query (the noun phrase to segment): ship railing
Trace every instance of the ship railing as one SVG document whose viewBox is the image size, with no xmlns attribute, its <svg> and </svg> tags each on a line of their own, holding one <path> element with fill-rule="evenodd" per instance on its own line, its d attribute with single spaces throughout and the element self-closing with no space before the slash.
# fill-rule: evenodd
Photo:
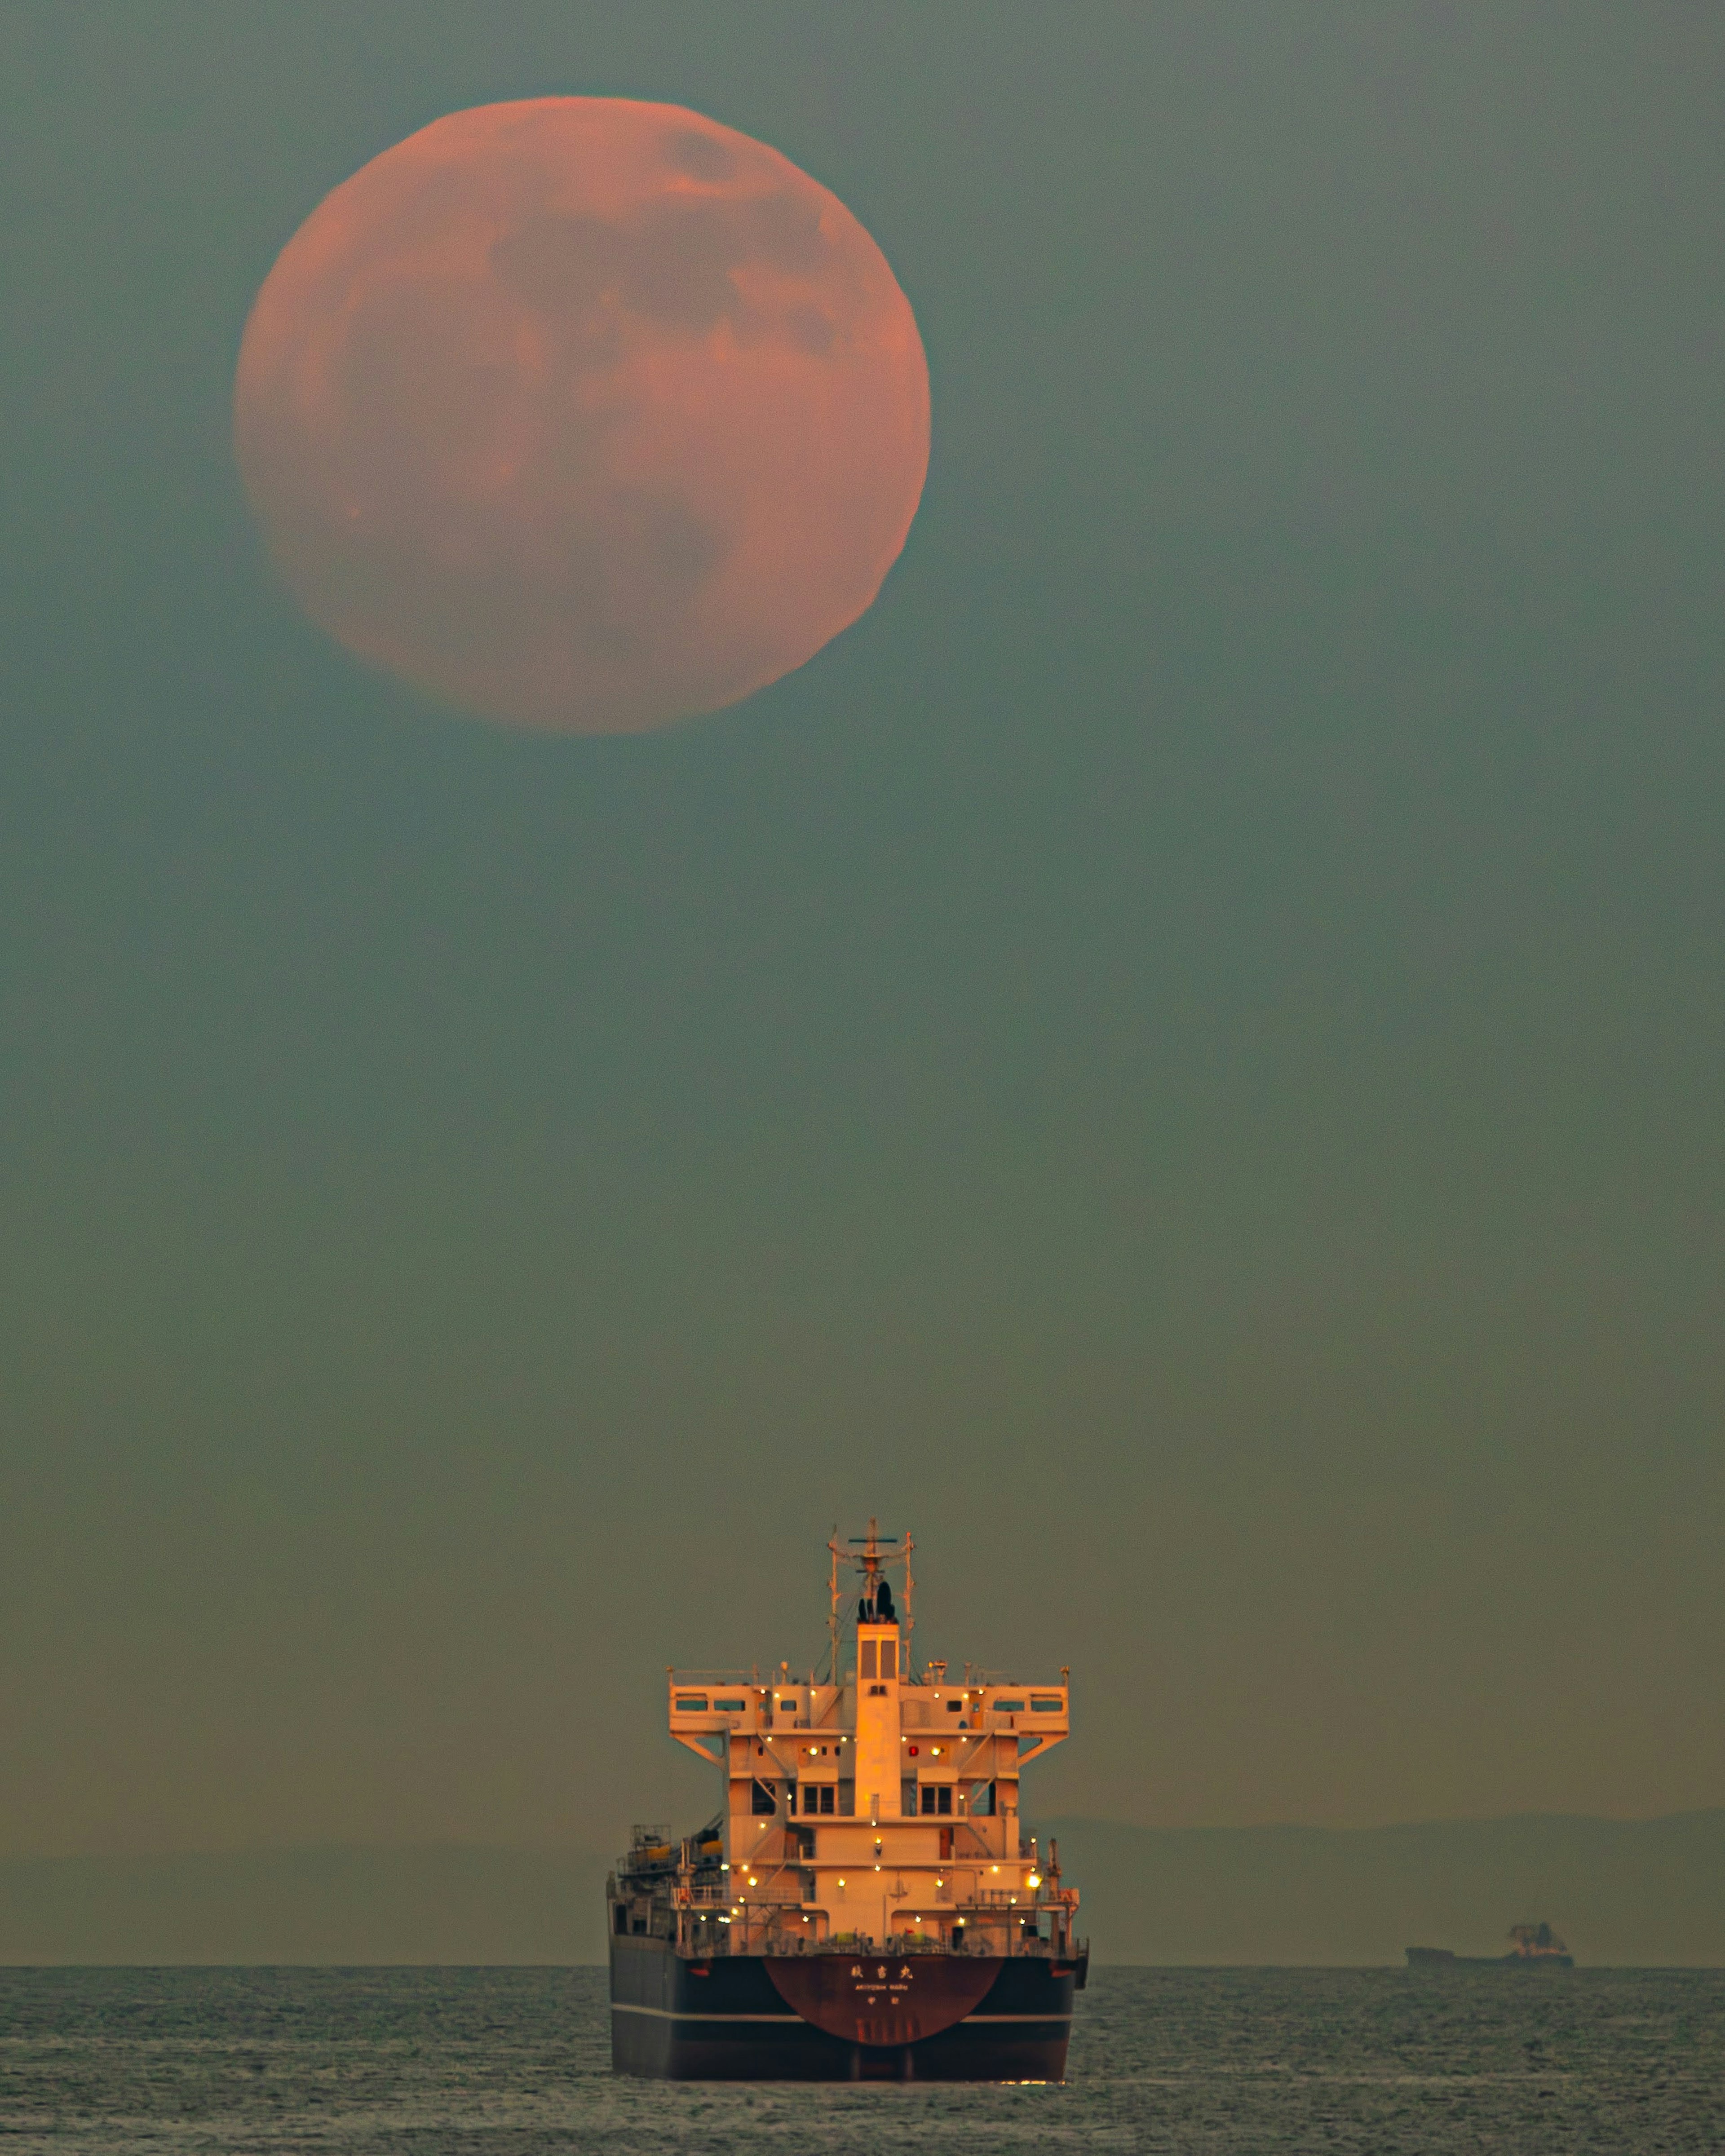
<svg viewBox="0 0 1725 2156">
<path fill-rule="evenodd" d="M 1033 1932 L 1027 1936 L 1015 1922 L 1003 1930 L 998 1924 L 999 1912 L 976 1912 L 976 1928 L 973 1933 L 968 1925 L 964 1942 L 952 1951 L 993 1955 L 1009 1958 L 1035 1958 L 1063 1962 L 1075 1958 L 1079 1948 Z"/>
<path fill-rule="evenodd" d="M 915 1933 L 895 1933 L 884 1943 L 868 1933 L 836 1934 L 819 1940 L 802 1940 L 793 1935 L 782 1934 L 765 1945 L 767 1953 L 868 1956 L 874 1955 L 893 1958 L 969 1952 L 963 1945 L 952 1949 L 937 1938 L 927 1939 Z"/>
<path fill-rule="evenodd" d="M 766 1928 L 747 1932 L 740 1922 L 713 1938 L 681 1943 L 678 1950 L 683 1958 L 702 1960 L 731 1955 L 783 1957 L 876 1955 L 894 1959 L 915 1957 L 1034 1958 L 1065 1964 L 1081 1959 L 1088 1952 L 1088 1942 L 1079 1940 L 1066 1944 L 1040 1938 L 969 1937 L 956 1941 L 896 1933 L 886 1941 L 860 1933 L 818 1938 Z"/>
<path fill-rule="evenodd" d="M 740 1891 L 722 1887 L 704 1886 L 690 1887 L 685 1906 L 706 1912 L 714 1911 L 752 1912 L 763 1909 L 788 1907 L 800 1908 L 804 1903 L 799 1887 L 776 1889 L 769 1882 Z"/>
<path fill-rule="evenodd" d="M 955 1692 L 1012 1686 L 1051 1691 L 1069 1688 L 1070 1675 L 1066 1671 L 1051 1677 L 1028 1676 L 1019 1671 L 985 1669 L 973 1666 L 960 1676 L 952 1676 L 949 1665 L 947 1675 L 942 1681 L 942 1689 Z"/>
<path fill-rule="evenodd" d="M 792 1673 L 788 1680 L 782 1672 L 769 1670 L 764 1676 L 758 1668 L 736 1669 L 674 1667 L 667 1675 L 671 1688 L 719 1684 L 774 1690 L 785 1686 L 805 1689 L 820 1682 L 812 1672 Z M 948 1691 L 997 1689 L 1004 1686 L 1026 1687 L 1050 1691 L 1067 1687 L 1070 1680 L 1065 1673 L 1047 1678 L 1004 1671 L 973 1669 L 967 1681 L 947 1674 L 940 1680 L 940 1689 Z M 911 1689 L 923 1689 L 936 1682 L 926 1669 L 905 1674 L 900 1683 Z"/>
<path fill-rule="evenodd" d="M 963 1907 L 1052 1908 L 1076 1907 L 1079 1897 L 1076 1889 L 1053 1889 L 1045 1885 L 1037 1888 L 978 1889 L 963 1897 Z M 957 1892 L 951 1878 L 943 1878 L 936 1888 L 933 1900 L 942 1905 L 959 1906 Z"/>
<path fill-rule="evenodd" d="M 802 1908 L 802 1890 L 795 1887 L 782 1887 L 775 1891 L 769 1880 L 758 1887 L 746 1887 L 739 1892 L 735 1887 L 690 1887 L 685 1908 Z"/>
<path fill-rule="evenodd" d="M 915 1955 L 963 1958 L 1038 1958 L 1064 1964 L 1084 1960 L 1089 1953 L 1088 1939 L 1072 1938 L 1064 1942 L 1009 1933 L 1005 1938 L 983 1931 L 959 1939 L 927 1938 L 916 1933 L 896 1933 L 886 1941 L 858 1933 L 815 1938 L 803 1933 L 781 1931 L 770 1926 L 748 1927 L 739 1918 L 733 1925 L 711 1928 L 704 1938 L 682 1940 L 675 1947 L 680 1958 L 697 1961 L 737 1956 L 878 1955 L 896 1958 Z"/>
</svg>

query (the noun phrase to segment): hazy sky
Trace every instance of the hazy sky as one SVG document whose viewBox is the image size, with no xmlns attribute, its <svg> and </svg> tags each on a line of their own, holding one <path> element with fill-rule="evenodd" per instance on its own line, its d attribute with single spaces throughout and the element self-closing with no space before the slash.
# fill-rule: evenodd
<svg viewBox="0 0 1725 2156">
<path fill-rule="evenodd" d="M 1038 1772 L 1038 1807 L 1149 1822 L 1367 1821 L 1551 1808 L 1656 1813 L 1725 1796 L 1722 1062 L 1725 11 L 1692 5 L 750 5 L 427 0 L 14 0 L 0 50 L 0 1853 L 454 1840 L 606 1845 L 634 1818 L 693 1818 L 708 1784 L 662 1734 L 663 1666 L 816 1654 L 831 1521 L 916 1531 L 927 1649 L 1074 1677 L 1076 1740 Z M 322 194 L 387 144 L 463 105 L 562 91 L 681 100 L 773 144 L 838 192 L 879 239 L 918 313 L 934 381 L 934 455 L 922 514 L 875 609 L 802 672 L 725 716 L 645 739 L 535 740 L 448 716 L 356 669 L 275 591 L 245 517 L 228 449 L 228 388 L 246 309 L 280 246 Z"/>
</svg>

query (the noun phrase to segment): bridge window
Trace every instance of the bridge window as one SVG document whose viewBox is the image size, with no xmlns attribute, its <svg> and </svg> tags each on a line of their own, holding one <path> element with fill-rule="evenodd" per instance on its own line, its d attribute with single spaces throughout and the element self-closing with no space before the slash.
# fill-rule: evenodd
<svg viewBox="0 0 1725 2156">
<path fill-rule="evenodd" d="M 708 1709 L 707 1698 L 703 1695 L 679 1695 L 675 1699 L 675 1709 L 680 1712 L 706 1712 Z"/>
<path fill-rule="evenodd" d="M 1058 1697 L 1032 1697 L 1030 1702 L 1030 1711 L 1038 1713 L 1056 1713 L 1063 1711 L 1065 1702 Z"/>
<path fill-rule="evenodd" d="M 996 1712 L 1024 1712 L 1025 1703 L 1023 1698 L 1006 1697 L 997 1697 L 993 1703 Z"/>
<path fill-rule="evenodd" d="M 713 1711 L 724 1713 L 741 1713 L 746 1710 L 747 1702 L 742 1698 L 717 1698 L 713 1701 Z"/>
</svg>

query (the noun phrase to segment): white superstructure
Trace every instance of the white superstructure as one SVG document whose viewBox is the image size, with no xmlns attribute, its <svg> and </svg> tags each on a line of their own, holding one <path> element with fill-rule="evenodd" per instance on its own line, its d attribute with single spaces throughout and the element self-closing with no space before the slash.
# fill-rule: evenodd
<svg viewBox="0 0 1725 2156">
<path fill-rule="evenodd" d="M 1061 1887 L 1052 1849 L 1043 1852 L 1019 1825 L 1020 1772 L 1069 1734 L 1068 1671 L 1054 1681 L 1024 1683 L 968 1666 L 957 1681 L 941 1661 L 918 1666 L 912 1653 L 911 1538 L 883 1539 L 871 1522 L 869 1535 L 832 1553 L 830 1652 L 824 1676 L 793 1676 L 787 1662 L 773 1674 L 671 1671 L 667 1706 L 671 1735 L 724 1772 L 726 1800 L 715 1826 L 682 1846 L 676 1861 L 677 1935 L 685 1949 L 793 1953 L 852 1938 L 907 1949 L 942 1946 L 992 1953 L 1067 1953 L 1077 1892 Z M 862 1575 L 855 1624 L 840 1623 L 839 1564 Z M 903 1612 L 891 1591 L 889 1567 L 903 1571 Z"/>
</svg>

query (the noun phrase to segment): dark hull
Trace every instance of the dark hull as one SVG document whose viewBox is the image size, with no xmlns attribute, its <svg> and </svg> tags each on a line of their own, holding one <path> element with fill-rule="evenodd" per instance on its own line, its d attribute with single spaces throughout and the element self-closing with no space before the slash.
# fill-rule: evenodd
<svg viewBox="0 0 1725 2156">
<path fill-rule="evenodd" d="M 1574 1958 L 1566 1953 L 1544 1952 L 1525 1955 L 1515 1953 L 1497 1957 L 1475 1957 L 1457 1955 L 1448 1949 L 1412 1947 L 1405 1949 L 1409 1968 L 1421 1969 L 1464 1969 L 1567 1970 L 1574 1968 Z"/>
<path fill-rule="evenodd" d="M 824 2032 L 793 2010 L 773 1981 L 762 1957 L 719 1957 L 706 1964 L 691 1964 L 660 1940 L 614 1936 L 611 1941 L 612 2054 L 614 2071 L 661 2079 L 799 2080 L 1059 2081 L 1064 2076 L 1076 1978 L 1074 1965 L 1031 1956 L 1000 1959 L 993 1981 L 975 2007 L 952 2026 L 911 2043 L 852 2042 Z"/>
</svg>

